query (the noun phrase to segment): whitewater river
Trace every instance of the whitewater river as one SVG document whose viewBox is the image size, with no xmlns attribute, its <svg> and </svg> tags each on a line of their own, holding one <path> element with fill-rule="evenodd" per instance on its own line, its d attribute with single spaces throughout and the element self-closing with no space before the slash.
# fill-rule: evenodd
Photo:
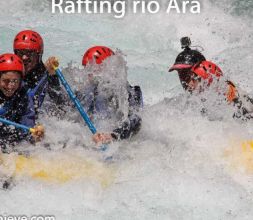
<svg viewBox="0 0 253 220">
<path fill-rule="evenodd" d="M 203 47 L 206 58 L 218 64 L 226 75 L 240 88 L 253 95 L 252 54 L 253 48 L 252 1 L 228 0 L 202 0 L 200 14 L 167 14 L 163 12 L 156 14 L 133 14 L 129 11 L 123 19 L 116 19 L 111 15 L 81 15 L 51 14 L 50 1 L 44 0 L 1 0 L 0 5 L 0 53 L 11 52 L 14 36 L 21 30 L 29 28 L 38 31 L 45 40 L 45 52 L 44 59 L 51 55 L 59 57 L 63 69 L 72 61 L 74 66 L 81 67 L 82 56 L 85 50 L 94 45 L 105 45 L 122 51 L 127 62 L 129 83 L 142 86 L 144 100 L 144 108 L 141 114 L 143 121 L 142 128 L 138 135 L 129 140 L 110 145 L 110 151 L 115 153 L 115 160 L 111 163 L 101 163 L 106 153 L 97 152 L 91 149 L 92 144 L 89 131 L 80 123 L 45 116 L 39 120 L 46 126 L 47 135 L 45 140 L 36 146 L 19 146 L 25 150 L 30 150 L 42 160 L 51 161 L 52 171 L 60 165 L 76 175 L 80 171 L 82 178 L 62 183 L 41 180 L 22 175 L 15 180 L 15 184 L 11 190 L 0 191 L 0 215 L 54 215 L 57 220 L 106 219 L 110 220 L 141 219 L 187 220 L 192 219 L 210 220 L 219 219 L 253 219 L 253 152 L 249 145 L 242 149 L 242 141 L 253 139 L 253 121 L 245 123 L 232 120 L 232 108 L 224 104 L 216 105 L 216 95 L 206 94 L 209 100 L 204 107 L 210 108 L 206 116 L 201 115 L 202 103 L 193 98 L 189 100 L 182 89 L 175 73 L 168 73 L 168 67 L 173 64 L 176 56 L 180 51 L 179 39 L 184 36 L 190 36 L 194 45 Z M 75 88 L 82 83 L 80 72 L 72 67 L 65 71 L 66 77 Z M 82 158 L 88 166 L 82 166 Z M 50 145 L 50 150 L 44 147 Z"/>
</svg>

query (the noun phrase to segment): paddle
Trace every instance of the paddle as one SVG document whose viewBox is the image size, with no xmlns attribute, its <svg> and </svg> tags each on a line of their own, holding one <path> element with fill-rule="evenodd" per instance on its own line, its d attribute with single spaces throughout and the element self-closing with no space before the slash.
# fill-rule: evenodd
<svg viewBox="0 0 253 220">
<path fill-rule="evenodd" d="M 35 130 L 34 128 L 31 128 L 27 126 L 11 121 L 3 118 L 0 118 L 0 122 L 2 122 L 2 123 L 7 125 L 11 125 L 17 128 L 19 128 L 25 131 L 33 133 Z"/>
<path fill-rule="evenodd" d="M 93 135 L 97 133 L 97 131 L 95 127 L 91 121 L 89 117 L 82 106 L 80 102 L 65 79 L 61 71 L 58 67 L 53 68 L 55 69 L 56 74 L 59 78 L 62 84 L 66 90 L 69 96 L 75 105 L 75 106 L 78 110 L 80 114 L 89 128 Z M 108 146 L 104 144 L 99 148 L 103 151 L 107 150 Z"/>
<path fill-rule="evenodd" d="M 14 122 L 0 117 L 0 122 L 6 125 L 10 125 L 23 130 L 27 132 L 30 132 L 32 134 L 36 132 L 36 129 Z M 4 180 L 2 187 L 4 189 L 8 189 L 12 183 L 13 178 L 15 177 L 15 173 L 13 173 L 8 179 Z M 1 154 L 0 157 L 0 162 L 1 160 L 3 155 L 4 155 L 6 154 Z"/>
</svg>

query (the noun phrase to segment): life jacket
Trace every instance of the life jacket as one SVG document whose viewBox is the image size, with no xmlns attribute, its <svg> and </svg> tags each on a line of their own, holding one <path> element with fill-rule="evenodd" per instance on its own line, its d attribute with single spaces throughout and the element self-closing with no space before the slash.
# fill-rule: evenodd
<svg viewBox="0 0 253 220">
<path fill-rule="evenodd" d="M 33 100 L 36 113 L 38 113 L 38 110 L 41 106 L 44 100 L 46 93 L 46 92 L 48 85 L 48 74 L 46 69 L 43 63 L 41 61 L 31 72 L 27 73 L 25 78 L 24 81 L 25 87 L 27 88 L 27 92 L 28 96 L 31 100 Z"/>
<path fill-rule="evenodd" d="M 8 99 L 3 102 L 2 101 L 2 105 L 0 109 L 0 117 L 3 118 L 7 119 L 11 121 L 25 125 L 29 127 L 33 127 L 35 124 L 35 114 L 34 109 L 33 102 L 29 101 L 28 95 L 27 94 L 27 90 L 23 87 L 21 87 L 12 98 Z M 0 143 L 1 147 L 6 145 L 15 143 L 25 138 L 28 134 L 29 133 L 21 129 L 14 129 L 9 126 L 5 126 L 4 124 L 0 126 Z M 4 96 L 3 94 L 0 95 Z"/>
<path fill-rule="evenodd" d="M 238 93 L 236 88 L 234 84 L 230 81 L 226 81 L 227 85 L 228 85 L 227 92 L 224 94 L 228 103 L 231 103 L 235 101 L 238 97 Z"/>
<path fill-rule="evenodd" d="M 87 87 L 86 87 L 84 91 L 82 93 L 78 92 L 76 94 L 78 98 L 81 102 L 85 108 L 89 115 L 99 114 L 103 116 L 101 117 L 107 118 L 111 116 L 111 115 L 118 106 L 117 104 L 117 100 L 113 100 L 114 97 L 104 97 L 103 94 L 98 94 L 97 88 L 95 85 L 91 85 Z M 128 94 L 129 111 L 137 111 L 141 108 L 143 107 L 143 101 L 142 92 L 139 86 L 132 86 L 128 84 L 127 88 Z M 114 106 L 110 106 L 110 102 L 114 102 L 112 101 L 116 101 L 115 105 Z"/>
<path fill-rule="evenodd" d="M 25 84 L 28 89 L 28 96 L 33 100 L 35 108 L 36 114 L 37 115 L 39 109 L 42 105 L 44 101 L 46 94 L 48 94 L 51 100 L 57 105 L 61 105 L 65 103 L 65 98 L 61 91 L 60 81 L 56 75 L 50 76 L 52 75 L 48 75 L 47 71 L 43 63 L 41 62 L 29 73 L 27 75 L 25 79 Z"/>
<path fill-rule="evenodd" d="M 26 91 L 23 87 L 19 89 L 18 90 L 14 95 L 12 98 L 4 100 L 1 106 L 0 111 L 0 117 L 3 117 L 10 120 L 15 121 L 15 118 L 17 121 L 18 116 L 22 115 L 23 109 L 22 109 L 26 104 L 27 106 L 27 100 Z M 4 96 L 1 92 L 1 96 L 4 97 Z"/>
<path fill-rule="evenodd" d="M 133 110 L 138 110 L 143 107 L 143 99 L 141 90 L 139 86 L 134 86 L 128 85 L 127 88 L 128 94 L 128 98 L 129 108 Z M 97 96 L 96 92 L 95 91 L 94 101 L 93 99 L 93 104 L 97 112 L 108 112 L 108 99 L 107 101 L 100 96 Z M 111 101 L 110 99 L 113 99 L 113 97 L 109 97 L 109 100 L 110 101 Z"/>
<path fill-rule="evenodd" d="M 138 112 L 143 106 L 143 100 L 141 88 L 138 86 L 132 86 L 128 84 L 127 88 L 128 94 L 128 104 L 129 108 L 128 117 L 123 121 L 116 121 L 116 124 L 111 124 L 112 125 L 113 137 L 116 139 L 124 139 L 128 138 L 132 135 L 136 134 L 140 129 L 141 125 L 141 121 L 142 121 L 140 116 L 138 116 Z M 92 84 L 86 87 L 84 91 L 81 92 L 79 91 L 75 93 L 77 97 L 80 101 L 98 129 L 103 129 L 103 120 L 99 119 L 96 114 L 102 114 L 103 117 L 108 117 L 110 122 L 110 117 L 113 112 L 110 108 L 108 108 L 107 101 L 103 97 L 98 94 L 96 85 Z M 105 125 L 107 130 L 111 130 L 110 126 Z M 105 122 L 109 120 L 104 120 Z M 116 115 L 112 115 L 113 117 Z"/>
<path fill-rule="evenodd" d="M 28 96 L 30 100 L 33 100 L 35 109 L 36 109 L 36 112 L 38 112 L 38 110 L 41 106 L 43 102 L 45 97 L 48 84 L 48 78 L 47 74 L 45 74 L 34 88 L 29 88 L 27 92 Z"/>
<path fill-rule="evenodd" d="M 221 69 L 215 64 L 210 61 L 202 61 L 202 62 L 197 64 L 192 67 L 191 71 L 198 75 L 202 79 L 207 81 L 207 85 L 210 86 L 213 82 L 214 78 L 216 77 L 217 80 L 219 80 L 219 78 L 223 76 L 223 73 Z M 238 93 L 236 88 L 234 84 L 230 81 L 226 81 L 227 85 L 226 91 L 224 92 L 224 96 L 225 96 L 228 103 L 230 103 L 234 101 L 238 96 Z M 219 90 L 219 88 L 217 92 L 221 92 Z"/>
<path fill-rule="evenodd" d="M 217 79 L 221 77 L 223 74 L 220 68 L 215 64 L 210 61 L 202 61 L 202 62 L 195 64 L 191 69 L 192 73 L 193 72 L 202 79 L 206 81 L 208 86 L 213 82 L 214 77 L 218 78 Z"/>
</svg>

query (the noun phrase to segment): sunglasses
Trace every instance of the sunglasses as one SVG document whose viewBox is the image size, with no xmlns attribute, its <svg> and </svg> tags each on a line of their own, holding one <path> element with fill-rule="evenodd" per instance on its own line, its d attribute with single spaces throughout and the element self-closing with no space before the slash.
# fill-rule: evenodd
<svg viewBox="0 0 253 220">
<path fill-rule="evenodd" d="M 21 57 L 26 56 L 30 58 L 37 55 L 38 53 L 34 50 L 14 50 L 15 54 L 20 57 L 23 58 Z"/>
<path fill-rule="evenodd" d="M 12 80 L 8 79 L 1 79 L 1 82 L 5 84 L 6 85 L 13 84 L 14 85 L 18 85 L 21 81 L 21 79 L 10 79 Z"/>
<path fill-rule="evenodd" d="M 201 77 L 200 77 L 196 74 L 190 71 L 180 71 L 178 74 L 181 82 L 183 82 L 187 84 L 191 82 L 189 81 L 201 81 Z"/>
</svg>

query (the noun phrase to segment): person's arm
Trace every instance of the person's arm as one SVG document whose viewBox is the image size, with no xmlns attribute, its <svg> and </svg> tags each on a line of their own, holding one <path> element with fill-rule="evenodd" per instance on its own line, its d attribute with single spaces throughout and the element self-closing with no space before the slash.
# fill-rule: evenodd
<svg viewBox="0 0 253 220">
<path fill-rule="evenodd" d="M 29 99 L 24 90 L 21 90 L 19 98 L 7 105 L 10 109 L 6 110 L 6 114 L 1 117 L 3 117 L 11 121 L 28 126 L 29 127 L 33 127 L 35 123 L 35 117 L 34 106 L 32 101 L 29 101 Z M 27 138 L 28 136 L 28 132 L 18 128 L 14 128 L 13 126 L 2 125 L 0 129 L 0 136 L 3 141 L 7 144 L 11 144 L 22 140 Z"/>
<path fill-rule="evenodd" d="M 235 118 L 239 118 L 243 120 L 248 120 L 252 118 L 253 118 L 253 99 L 247 94 L 241 90 L 239 90 L 230 82 L 227 84 L 229 85 L 229 89 L 227 95 L 227 100 L 233 103 L 233 104 L 236 108 L 236 110 L 233 116 Z M 228 97 L 233 97 L 229 99 Z"/>
<path fill-rule="evenodd" d="M 236 110 L 237 109 L 233 116 L 235 118 L 239 118 L 243 120 L 248 120 L 253 118 L 253 99 L 247 95 L 243 95 L 242 97 L 240 96 L 234 100 L 234 106 L 236 106 Z"/>
<path fill-rule="evenodd" d="M 129 116 L 128 120 L 123 122 L 121 126 L 115 129 L 114 129 L 112 133 L 102 133 L 98 132 L 95 134 L 94 134 L 92 138 L 95 143 L 99 144 L 103 143 L 104 144 L 109 143 L 114 140 L 121 140 L 129 138 L 136 134 L 137 134 L 141 127 L 141 118 L 137 115 L 133 115 Z"/>
<path fill-rule="evenodd" d="M 63 105 L 67 101 L 67 97 L 64 92 L 61 86 L 60 81 L 55 72 L 55 71 L 54 67 L 58 67 L 59 66 L 59 62 L 57 58 L 55 57 L 49 57 L 47 61 L 45 63 L 45 67 L 47 72 L 48 78 L 48 92 L 49 96 L 53 101 L 56 105 Z"/>
<path fill-rule="evenodd" d="M 128 97 L 129 105 L 129 111 L 128 120 L 124 121 L 121 125 L 121 126 L 113 130 L 112 134 L 111 134 L 114 139 L 119 140 L 126 139 L 136 134 L 137 134 L 141 127 L 142 120 L 140 116 L 136 113 L 143 107 L 143 98 L 141 88 L 138 86 L 133 86 L 133 87 L 129 85 L 128 87 L 129 99 Z"/>
<path fill-rule="evenodd" d="M 129 102 L 129 106 L 131 111 L 135 111 L 137 112 L 141 109 L 143 108 L 143 97 L 142 92 L 140 86 L 133 86 L 133 87 L 129 85 L 128 90 L 129 96 L 128 100 Z"/>
<path fill-rule="evenodd" d="M 121 140 L 129 138 L 134 135 L 138 133 L 141 127 L 142 120 L 140 116 L 135 113 L 136 112 L 137 112 L 143 107 L 143 103 L 142 94 L 140 87 L 138 86 L 133 87 L 129 85 L 128 87 L 129 99 L 128 97 L 129 105 L 129 110 L 128 119 L 122 123 L 119 127 L 115 129 L 110 133 L 96 133 L 92 138 L 95 143 L 108 143 L 112 141 L 113 140 Z"/>
<path fill-rule="evenodd" d="M 23 135 L 21 139 L 25 139 L 33 143 L 40 141 L 44 136 L 45 131 L 43 126 L 38 124 L 38 125 L 35 126 L 36 123 L 35 122 L 36 116 L 33 100 L 32 98 L 28 97 L 27 107 L 25 109 L 23 115 L 22 115 L 19 123 L 27 126 L 28 127 L 32 128 L 34 130 L 31 132 L 24 131 L 19 135 Z"/>
<path fill-rule="evenodd" d="M 132 114 L 131 116 L 130 114 L 128 120 L 123 122 L 121 126 L 113 130 L 113 131 L 111 134 L 111 135 L 115 140 L 119 140 L 126 139 L 136 134 L 137 134 L 141 127 L 142 119 L 136 114 Z"/>
</svg>

